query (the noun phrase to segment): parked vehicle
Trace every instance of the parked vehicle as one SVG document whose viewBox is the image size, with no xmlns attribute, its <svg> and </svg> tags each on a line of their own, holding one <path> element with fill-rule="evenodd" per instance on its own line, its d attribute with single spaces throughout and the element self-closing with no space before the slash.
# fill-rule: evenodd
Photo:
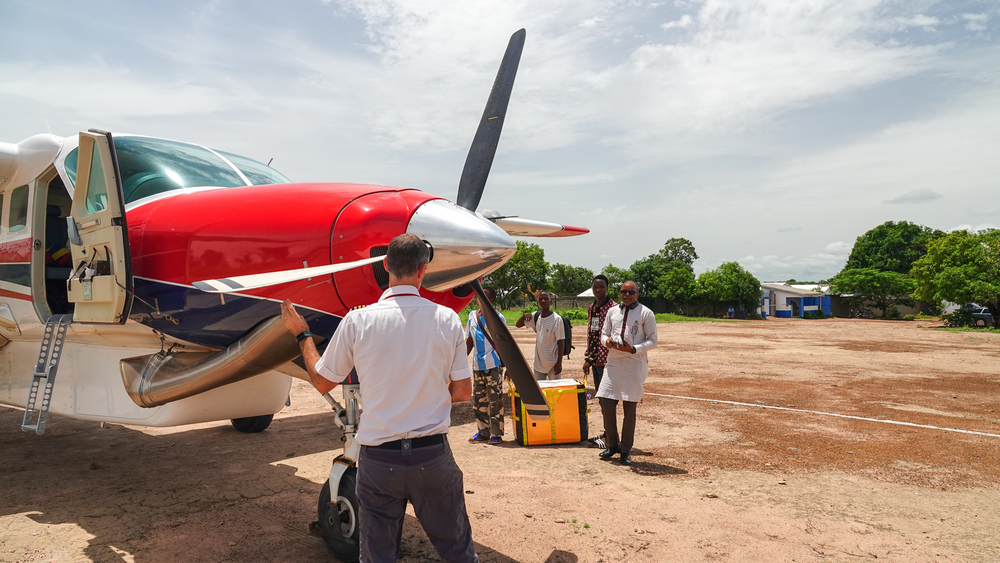
<svg viewBox="0 0 1000 563">
<path fill-rule="evenodd" d="M 992 326 L 994 322 L 993 316 L 986 307 L 973 306 L 971 309 L 971 314 L 974 319 L 975 326 L 983 327 L 986 326 Z"/>
</svg>

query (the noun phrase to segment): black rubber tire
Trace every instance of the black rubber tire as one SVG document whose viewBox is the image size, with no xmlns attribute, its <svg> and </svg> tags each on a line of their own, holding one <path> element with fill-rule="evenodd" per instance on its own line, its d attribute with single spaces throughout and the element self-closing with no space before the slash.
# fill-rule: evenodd
<svg viewBox="0 0 1000 563">
<path fill-rule="evenodd" d="M 978 327 L 985 327 L 987 323 L 984 319 L 976 319 L 975 324 Z"/>
<path fill-rule="evenodd" d="M 234 419 L 231 419 L 232 426 L 237 430 L 244 433 L 258 433 L 263 431 L 268 428 L 273 418 L 273 414 Z"/>
<path fill-rule="evenodd" d="M 325 535 L 324 542 L 328 550 L 335 558 L 344 563 L 355 563 L 359 561 L 360 549 L 359 545 L 360 533 L 360 528 L 358 520 L 358 503 L 356 495 L 356 468 L 352 467 L 347 469 L 340 481 L 338 495 L 340 521 L 337 522 L 331 509 L 329 479 L 324 483 L 319 498 L 317 515 L 320 526 Z M 341 528 L 339 532 L 332 527 L 339 524 Z"/>
</svg>

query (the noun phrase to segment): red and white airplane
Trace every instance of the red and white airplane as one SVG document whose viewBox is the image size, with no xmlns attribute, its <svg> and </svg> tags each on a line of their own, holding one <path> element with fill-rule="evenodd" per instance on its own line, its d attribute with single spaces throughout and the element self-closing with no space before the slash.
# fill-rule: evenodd
<svg viewBox="0 0 1000 563">
<path fill-rule="evenodd" d="M 456 311 L 468 305 L 479 285 L 478 279 L 504 264 L 516 250 L 511 236 L 571 236 L 586 233 L 587 229 L 476 212 L 497 145 L 524 37 L 523 29 L 513 36 L 462 175 L 456 203 L 413 189 L 342 183 L 295 184 L 271 167 L 245 157 L 191 143 L 91 130 L 66 139 L 44 133 L 14 144 L 0 142 L 0 403 L 26 408 L 23 429 L 43 433 L 48 412 L 78 419 L 163 427 L 231 418 L 242 431 L 262 431 L 286 403 L 292 377 L 307 379 L 297 345 L 280 320 L 279 302 L 287 298 L 297 305 L 323 346 L 348 310 L 375 302 L 389 279 L 380 260 L 391 238 L 405 232 L 417 234 L 431 246 L 433 255 L 421 294 Z M 510 357 L 517 349 L 505 327 L 492 326 L 503 352 Z M 512 374 L 530 395 L 530 370 Z M 544 409 L 540 396 L 530 402 Z"/>
<path fill-rule="evenodd" d="M 69 138 L 39 134 L 16 144 L 0 143 L 0 403 L 25 408 L 22 429 L 43 434 L 49 412 L 77 419 L 151 426 L 169 426 L 228 419 L 243 432 L 261 432 L 287 403 L 292 376 L 308 380 L 297 344 L 280 319 L 280 302 L 289 298 L 304 315 L 322 350 L 348 310 L 375 302 L 389 283 L 382 259 L 390 239 L 402 233 L 415 233 L 433 249 L 421 295 L 458 312 L 483 290 L 478 279 L 502 266 L 517 251 L 511 236 L 569 237 L 586 233 L 587 229 L 476 212 L 497 147 L 525 36 L 522 29 L 512 36 L 461 176 L 456 203 L 417 190 L 376 185 L 322 183 L 295 184 L 270 167 L 252 159 L 195 144 L 92 130 Z M 346 407 L 329 397 L 345 435 L 344 453 L 334 460 L 328 483 L 321 490 L 317 528 L 331 552 L 343 561 L 357 560 L 358 534 L 354 476 L 359 447 L 354 439 L 361 407 L 358 375 L 342 385 Z M 548 417 L 548 405 L 509 331 L 497 315 L 487 315 L 487 327 L 528 412 L 539 421 Z"/>
</svg>

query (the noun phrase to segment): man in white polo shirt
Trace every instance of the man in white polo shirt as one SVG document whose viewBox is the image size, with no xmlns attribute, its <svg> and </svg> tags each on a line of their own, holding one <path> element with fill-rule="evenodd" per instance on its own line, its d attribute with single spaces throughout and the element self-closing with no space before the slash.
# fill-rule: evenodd
<svg viewBox="0 0 1000 563">
<path fill-rule="evenodd" d="M 361 561 L 369 562 L 393 562 L 398 560 L 403 520 L 408 500 L 435 549 L 446 562 L 479 562 L 472 541 L 464 497 L 463 476 L 454 459 L 447 438 L 452 403 L 471 399 L 472 385 L 462 325 L 456 313 L 419 296 L 419 290 L 429 259 L 429 250 L 418 237 L 406 233 L 390 241 L 386 261 L 390 284 L 377 303 L 347 313 L 321 358 L 310 337 L 299 338 L 311 381 L 320 393 L 328 393 L 356 368 L 364 407 L 356 440 L 362 445 L 357 478 L 359 508 Z M 308 334 L 308 325 L 287 300 L 281 309 L 287 327 L 295 335 Z"/>
<path fill-rule="evenodd" d="M 534 351 L 533 371 L 535 379 L 540 381 L 559 379 L 562 371 L 562 360 L 567 338 L 562 317 L 550 309 L 550 294 L 544 290 L 539 292 L 536 299 L 540 309 L 536 314 L 526 313 L 515 322 L 518 328 L 526 326 L 536 331 L 536 343 Z"/>
</svg>

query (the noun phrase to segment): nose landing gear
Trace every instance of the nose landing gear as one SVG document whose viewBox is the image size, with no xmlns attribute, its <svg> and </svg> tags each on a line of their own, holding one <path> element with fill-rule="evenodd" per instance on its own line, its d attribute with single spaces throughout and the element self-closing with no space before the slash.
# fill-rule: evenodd
<svg viewBox="0 0 1000 563">
<path fill-rule="evenodd" d="M 359 507 L 356 494 L 357 462 L 360 452 L 360 447 L 355 438 L 361 412 L 361 399 L 359 386 L 356 382 L 343 385 L 346 409 L 328 394 L 323 395 L 336 412 L 335 423 L 343 429 L 344 453 L 334 459 L 329 478 L 321 490 L 318 502 L 318 521 L 309 526 L 311 532 L 322 537 L 329 552 L 340 561 L 347 563 L 355 563 L 359 561 L 360 545 Z M 335 500 L 332 491 L 337 491 Z"/>
<path fill-rule="evenodd" d="M 351 563 L 359 561 L 359 528 L 356 492 L 356 468 L 352 467 L 346 470 L 340 480 L 336 502 L 331 502 L 329 480 L 324 485 L 319 496 L 317 531 L 321 534 L 329 552 L 340 561 Z"/>
</svg>

